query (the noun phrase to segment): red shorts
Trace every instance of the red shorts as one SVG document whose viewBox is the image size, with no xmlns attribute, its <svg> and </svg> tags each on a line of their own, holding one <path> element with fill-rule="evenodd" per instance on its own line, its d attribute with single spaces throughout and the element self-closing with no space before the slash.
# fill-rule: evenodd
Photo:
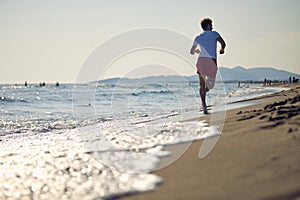
<svg viewBox="0 0 300 200">
<path fill-rule="evenodd" d="M 196 65 L 197 69 L 197 73 L 201 75 L 209 76 L 210 77 L 215 78 L 217 73 L 217 60 L 212 58 L 203 57 L 199 57 Z"/>
</svg>

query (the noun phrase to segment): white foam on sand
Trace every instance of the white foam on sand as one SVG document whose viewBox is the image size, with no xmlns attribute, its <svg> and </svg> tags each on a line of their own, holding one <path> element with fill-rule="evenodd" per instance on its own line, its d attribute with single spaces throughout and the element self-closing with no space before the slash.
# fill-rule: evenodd
<svg viewBox="0 0 300 200">
<path fill-rule="evenodd" d="M 117 125 L 115 121 L 109 121 L 95 125 L 94 125 L 72 130 L 73 134 L 79 136 L 75 139 L 80 143 L 83 144 L 86 149 L 90 151 L 97 152 L 95 155 L 101 162 L 119 171 L 123 171 L 133 173 L 146 173 L 154 170 L 158 164 L 161 157 L 169 156 L 170 152 L 163 151 L 163 146 L 176 144 L 186 142 L 190 142 L 197 139 L 202 139 L 220 134 L 215 132 L 210 131 L 210 128 L 206 122 L 202 121 L 200 122 L 194 121 L 182 123 L 178 122 L 167 122 L 163 124 L 127 124 L 127 121 L 121 121 L 119 120 Z"/>
<path fill-rule="evenodd" d="M 233 90 L 228 93 L 225 98 L 225 102 L 228 103 L 232 103 L 238 101 L 245 100 L 253 98 L 261 97 L 262 96 L 271 94 L 285 90 L 287 90 L 290 88 L 274 87 L 268 87 L 254 86 L 250 86 L 248 87 L 244 87 Z"/>
<path fill-rule="evenodd" d="M 42 133 L 30 133 L 1 136 L 0 149 L 0 198 L 13 197 L 17 198 L 34 196 L 39 199 L 67 197 L 73 199 L 79 199 L 83 196 L 87 199 L 100 198 L 108 198 L 128 193 L 141 192 L 155 189 L 156 185 L 162 182 L 161 178 L 148 172 L 155 170 L 159 163 L 161 158 L 170 155 L 170 152 L 164 151 L 163 146 L 196 140 L 220 134 L 209 127 L 206 122 L 167 122 L 163 124 L 146 124 L 128 125 L 126 121 L 108 121 L 98 124 L 70 130 Z"/>
</svg>

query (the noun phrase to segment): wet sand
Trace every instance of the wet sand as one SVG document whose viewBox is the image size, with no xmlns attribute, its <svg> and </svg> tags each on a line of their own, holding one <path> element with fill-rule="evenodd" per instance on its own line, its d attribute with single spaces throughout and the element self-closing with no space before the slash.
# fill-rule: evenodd
<svg viewBox="0 0 300 200">
<path fill-rule="evenodd" d="M 300 105 L 300 84 L 296 85 L 286 85 L 292 89 L 289 90 L 255 99 L 248 100 L 259 104 L 233 110 L 227 111 L 223 132 L 216 145 L 209 155 L 202 159 L 198 158 L 199 150 L 203 142 L 201 141 L 195 141 L 185 153 L 176 161 L 171 165 L 158 171 L 152 172 L 163 178 L 163 183 L 155 191 L 127 196 L 119 199 L 127 200 L 180 199 L 300 199 Z M 167 147 L 171 151 L 173 147 Z M 209 116 L 205 118 L 209 121 Z"/>
</svg>

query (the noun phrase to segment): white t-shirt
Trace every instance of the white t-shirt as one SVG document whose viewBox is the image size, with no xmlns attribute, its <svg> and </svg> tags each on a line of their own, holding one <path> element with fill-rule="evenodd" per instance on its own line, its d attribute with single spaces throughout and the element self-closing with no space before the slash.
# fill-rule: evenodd
<svg viewBox="0 0 300 200">
<path fill-rule="evenodd" d="M 216 39 L 220 37 L 220 35 L 219 33 L 215 31 L 211 31 L 207 30 L 208 31 L 205 31 L 195 38 L 194 43 L 194 45 L 198 45 L 200 46 L 200 50 L 199 57 L 206 57 L 216 59 L 217 57 L 216 49 L 217 47 L 217 41 Z"/>
</svg>

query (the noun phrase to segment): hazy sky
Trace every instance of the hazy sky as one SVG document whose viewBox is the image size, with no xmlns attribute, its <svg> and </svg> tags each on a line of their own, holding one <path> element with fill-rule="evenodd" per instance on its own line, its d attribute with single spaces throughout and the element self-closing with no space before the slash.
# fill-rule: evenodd
<svg viewBox="0 0 300 200">
<path fill-rule="evenodd" d="M 74 82 L 84 62 L 97 46 L 120 33 L 143 27 L 156 27 L 173 30 L 181 33 L 192 39 L 201 32 L 199 23 L 202 18 L 209 17 L 213 19 L 214 30 L 218 31 L 223 37 L 227 43 L 226 54 L 219 57 L 219 66 L 231 67 L 242 66 L 246 68 L 259 67 L 263 66 L 286 70 L 300 74 L 299 52 L 300 46 L 300 0 L 275 0 L 227 1 L 177 0 L 75 0 L 0 0 L 0 83 L 24 82 L 26 80 L 30 82 Z M 130 55 L 117 62 L 119 69 L 125 73 L 127 67 L 131 65 L 145 65 L 149 64 L 135 61 L 142 57 L 139 52 L 135 55 Z M 114 70 L 109 70 L 104 77 L 118 76 L 118 68 Z M 184 74 L 193 74 L 194 70 L 185 70 L 182 63 L 178 72 Z M 191 44 L 188 44 L 185 48 L 189 49 Z M 150 53 L 145 51 L 144 55 Z"/>
</svg>

